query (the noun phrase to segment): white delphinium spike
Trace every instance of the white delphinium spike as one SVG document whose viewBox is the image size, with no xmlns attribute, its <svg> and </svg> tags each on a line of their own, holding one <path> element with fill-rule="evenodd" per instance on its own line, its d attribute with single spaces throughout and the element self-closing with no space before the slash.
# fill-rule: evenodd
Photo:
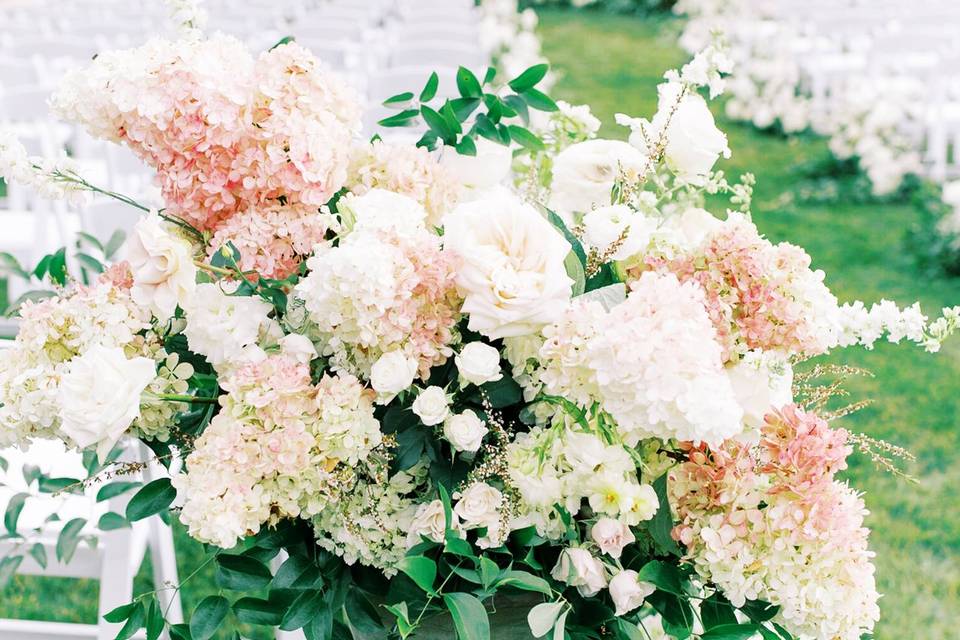
<svg viewBox="0 0 960 640">
<path fill-rule="evenodd" d="M 207 11 L 201 7 L 202 0 L 166 0 L 166 2 L 171 19 L 177 27 L 179 34 L 185 38 L 192 38 L 199 37 L 206 26 L 208 17 Z"/>
<path fill-rule="evenodd" d="M 43 198 L 54 200 L 65 200 L 73 204 L 83 204 L 88 197 L 87 189 L 70 177 L 77 175 L 73 161 L 65 156 L 58 159 L 31 157 L 13 129 L 8 127 L 0 127 L 0 177 L 9 183 L 17 183 L 34 188 Z"/>
</svg>

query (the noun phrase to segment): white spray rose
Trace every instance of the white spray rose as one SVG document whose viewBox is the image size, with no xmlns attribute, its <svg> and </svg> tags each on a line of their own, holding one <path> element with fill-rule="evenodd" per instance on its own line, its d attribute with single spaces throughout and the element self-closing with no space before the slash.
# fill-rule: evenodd
<svg viewBox="0 0 960 640">
<path fill-rule="evenodd" d="M 574 144 L 561 152 L 555 157 L 549 206 L 569 223 L 573 221 L 573 213 L 588 213 L 593 207 L 611 205 L 611 193 L 615 182 L 622 172 L 628 181 L 636 181 L 644 170 L 648 161 L 646 155 L 626 142 L 602 139 L 596 139 Z"/>
<path fill-rule="evenodd" d="M 589 597 L 596 595 L 600 590 L 607 586 L 607 573 L 604 564 L 587 550 L 580 548 L 568 548 L 563 551 L 551 572 L 551 576 L 555 579 L 577 588 L 582 596 Z"/>
<path fill-rule="evenodd" d="M 397 350 L 382 354 L 371 368 L 370 381 L 372 386 L 384 399 L 388 397 L 391 399 L 399 393 L 411 386 L 418 371 L 418 364 L 416 360 L 406 355 L 401 351 Z"/>
<path fill-rule="evenodd" d="M 499 511 L 503 498 L 502 494 L 498 489 L 482 482 L 475 482 L 461 493 L 454 494 L 453 498 L 457 500 L 454 511 L 468 529 L 495 526 L 499 521 L 500 516 Z"/>
<path fill-rule="evenodd" d="M 188 241 L 169 232 L 156 212 L 152 212 L 137 223 L 125 247 L 125 252 L 133 277 L 132 298 L 138 304 L 149 308 L 160 320 L 172 317 L 177 306 L 182 304 L 193 295 L 196 289 L 197 268 L 194 262 L 192 246 Z"/>
<path fill-rule="evenodd" d="M 683 179 L 694 184 L 701 184 L 720 156 L 729 157 L 730 151 L 725 134 L 716 127 L 714 119 L 704 99 L 694 91 L 687 91 L 681 101 L 677 104 L 682 85 L 668 82 L 658 86 L 658 111 L 653 121 L 653 129 L 659 134 L 666 124 L 666 144 L 664 155 L 667 165 Z"/>
<path fill-rule="evenodd" d="M 647 597 L 651 595 L 656 589 L 655 585 L 639 580 L 639 574 L 632 570 L 624 570 L 611 579 L 609 585 L 609 593 L 616 608 L 615 615 L 622 616 L 636 609 L 642 605 Z"/>
<path fill-rule="evenodd" d="M 432 426 L 442 423 L 449 415 L 449 401 L 443 388 L 434 385 L 428 387 L 419 393 L 412 405 L 412 410 L 420 419 L 423 424 L 427 426 Z"/>
<path fill-rule="evenodd" d="M 624 523 L 612 518 L 605 517 L 600 519 L 591 527 L 590 534 L 591 538 L 598 546 L 602 552 L 607 554 L 614 558 L 619 558 L 624 548 L 635 541 L 635 537 L 629 527 Z"/>
<path fill-rule="evenodd" d="M 487 190 L 504 183 L 510 173 L 513 159 L 511 148 L 480 137 L 476 141 L 477 152 L 475 156 L 462 155 L 453 148 L 449 147 L 443 149 L 441 163 L 465 188 L 465 193 L 461 196 L 463 200 L 469 200 L 482 195 Z"/>
<path fill-rule="evenodd" d="M 362 195 L 347 194 L 338 201 L 337 209 L 345 228 L 352 231 L 386 230 L 400 236 L 408 236 L 416 233 L 424 227 L 427 213 L 424 207 L 411 197 L 383 189 L 375 188 Z"/>
<path fill-rule="evenodd" d="M 152 359 L 141 357 L 128 359 L 121 348 L 96 345 L 73 360 L 62 380 L 58 392 L 58 403 L 60 407 L 61 431 L 81 448 L 97 445 L 97 453 L 102 461 L 128 428 L 140 416 L 141 394 L 156 377 L 156 364 Z"/>
<path fill-rule="evenodd" d="M 439 499 L 419 505 L 410 526 L 407 541 L 408 548 L 420 543 L 423 536 L 437 543 L 443 542 L 445 538 L 446 522 L 443 504 Z M 455 530 L 459 529 L 459 520 L 456 513 L 451 512 L 451 528 Z"/>
<path fill-rule="evenodd" d="M 196 292 L 186 304 L 187 325 L 184 331 L 191 350 L 204 356 L 215 367 L 229 363 L 262 359 L 262 351 L 255 345 L 262 328 L 270 329 L 275 323 L 268 316 L 273 306 L 260 298 L 245 296 L 232 296 L 224 292 L 219 284 L 213 283 L 198 284 Z"/>
<path fill-rule="evenodd" d="M 448 418 L 444 424 L 444 436 L 457 451 L 474 453 L 479 450 L 483 439 L 488 430 L 483 421 L 471 410 L 467 409 L 461 413 Z"/>
<path fill-rule="evenodd" d="M 534 333 L 557 318 L 564 310 L 571 295 L 572 280 L 567 276 L 564 261 L 571 248 L 560 232 L 532 207 L 513 195 L 505 192 L 497 192 L 483 199 L 460 205 L 445 218 L 445 249 L 459 256 L 462 265 L 457 275 L 457 287 L 465 299 L 461 310 L 469 315 L 469 328 L 493 339 Z"/>
<path fill-rule="evenodd" d="M 455 358 L 455 362 L 461 377 L 465 380 L 478 386 L 488 382 L 496 381 L 502 378 L 500 367 L 500 353 L 496 348 L 481 342 L 471 342 L 462 348 L 461 352 Z"/>
</svg>

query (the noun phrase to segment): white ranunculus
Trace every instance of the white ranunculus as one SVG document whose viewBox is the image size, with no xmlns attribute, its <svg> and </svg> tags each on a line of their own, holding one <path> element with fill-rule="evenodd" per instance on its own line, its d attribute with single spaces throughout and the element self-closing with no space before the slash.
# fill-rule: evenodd
<svg viewBox="0 0 960 640">
<path fill-rule="evenodd" d="M 664 155 L 667 165 L 683 179 L 694 184 L 702 183 L 704 177 L 709 173 L 720 156 L 729 157 L 730 151 L 725 134 L 716 127 L 713 116 L 705 100 L 699 94 L 687 90 L 678 106 L 677 102 L 682 88 L 680 84 L 667 82 L 658 86 L 658 111 L 653 121 L 653 128 L 658 134 L 667 126 Z"/>
<path fill-rule="evenodd" d="M 373 365 L 371 369 L 370 380 L 371 385 L 383 398 L 387 397 L 391 399 L 399 393 L 412 385 L 418 370 L 418 364 L 416 360 L 406 355 L 401 351 L 397 350 L 383 354 Z"/>
<path fill-rule="evenodd" d="M 700 247 L 708 235 L 723 227 L 723 222 L 704 209 L 693 207 L 685 210 L 682 214 L 668 217 L 663 226 L 665 230 L 672 231 L 683 249 L 693 251 Z"/>
<path fill-rule="evenodd" d="M 565 548 L 551 572 L 551 576 L 555 579 L 577 588 L 583 597 L 590 597 L 595 595 L 602 589 L 607 586 L 607 573 L 604 564 L 587 550 L 582 548 Z"/>
<path fill-rule="evenodd" d="M 549 206 L 569 223 L 573 221 L 575 213 L 585 213 L 594 208 L 611 204 L 611 193 L 615 182 L 621 173 L 625 175 L 628 181 L 636 181 L 644 171 L 648 161 L 646 155 L 626 142 L 602 139 L 595 139 L 572 145 L 558 154 L 554 162 Z"/>
<path fill-rule="evenodd" d="M 447 418 L 444 424 L 444 436 L 457 451 L 474 453 L 479 450 L 484 437 L 489 431 L 482 420 L 471 410 L 467 409 L 461 413 Z"/>
<path fill-rule="evenodd" d="M 609 260 L 626 260 L 647 248 L 653 235 L 657 230 L 658 225 L 655 219 L 649 218 L 625 205 L 609 205 L 594 209 L 585 215 L 583 219 L 584 234 L 582 239 L 589 246 L 604 254 Z M 621 243 L 611 251 L 619 239 Z"/>
<path fill-rule="evenodd" d="M 758 429 L 763 426 L 765 416 L 774 410 L 778 410 L 793 402 L 792 390 L 793 374 L 789 360 L 782 354 L 755 350 L 749 352 L 736 364 L 728 365 L 725 370 L 733 388 L 734 394 L 744 413 L 744 422 L 747 427 Z"/>
<path fill-rule="evenodd" d="M 623 570 L 610 580 L 609 587 L 609 592 L 616 609 L 614 615 L 621 616 L 640 607 L 644 602 L 656 589 L 655 585 L 639 580 L 639 574 L 632 570 Z"/>
<path fill-rule="evenodd" d="M 635 541 L 635 537 L 629 527 L 624 523 L 612 518 L 606 517 L 600 519 L 591 527 L 590 534 L 591 538 L 598 546 L 600 550 L 614 558 L 619 558 L 624 548 Z"/>
<path fill-rule="evenodd" d="M 572 248 L 561 233 L 533 208 L 512 194 L 497 192 L 483 199 L 460 205 L 445 218 L 445 249 L 459 256 L 461 266 L 457 275 L 457 288 L 465 298 L 462 311 L 469 314 L 469 328 L 493 339 L 534 333 L 560 316 L 570 299 L 572 282 L 565 271 L 564 260 Z"/>
<path fill-rule="evenodd" d="M 478 136 L 476 140 L 477 152 L 475 156 L 462 155 L 452 147 L 443 148 L 441 163 L 466 189 L 461 199 L 468 200 L 481 195 L 487 190 L 504 183 L 511 171 L 512 159 L 512 152 L 509 146 L 499 144 Z"/>
<path fill-rule="evenodd" d="M 303 335 L 299 334 L 289 334 L 280 339 L 279 343 L 283 354 L 291 357 L 300 362 L 305 364 L 310 362 L 318 356 L 315 346 L 310 339 Z"/>
<path fill-rule="evenodd" d="M 443 504 L 439 499 L 428 503 L 424 503 L 419 506 L 409 528 L 407 543 L 408 548 L 420 543 L 423 537 L 438 543 L 443 542 L 445 538 L 446 524 L 445 512 Z M 459 528 L 458 514 L 451 512 L 451 528 L 455 530 Z"/>
<path fill-rule="evenodd" d="M 460 375 L 465 380 L 478 386 L 488 382 L 496 381 L 502 378 L 500 367 L 500 353 L 496 348 L 481 342 L 472 342 L 467 344 L 455 358 L 455 362 Z"/>
<path fill-rule="evenodd" d="M 443 388 L 434 385 L 428 387 L 419 393 L 412 405 L 412 410 L 420 419 L 423 424 L 427 426 L 432 426 L 442 423 L 449 415 L 449 400 Z"/>
<path fill-rule="evenodd" d="M 191 243 L 169 232 L 156 212 L 152 212 L 137 223 L 125 247 L 126 258 L 130 266 L 133 277 L 132 298 L 138 304 L 147 307 L 161 320 L 172 317 L 177 307 L 195 293 L 197 268 L 194 262 Z"/>
<path fill-rule="evenodd" d="M 133 422 L 140 416 L 141 394 L 156 377 L 156 364 L 152 359 L 141 357 L 127 358 L 122 348 L 96 345 L 73 360 L 62 380 L 58 392 L 58 403 L 60 407 L 61 431 L 83 449 L 96 445 L 99 458 L 103 459 Z"/>
<path fill-rule="evenodd" d="M 408 236 L 423 228 L 427 217 L 427 212 L 419 202 L 408 196 L 383 189 L 375 188 L 362 195 L 347 194 L 337 202 L 337 210 L 345 228 L 350 231 L 386 230 L 401 236 Z"/>
<path fill-rule="evenodd" d="M 204 356 L 214 367 L 239 362 L 247 362 L 262 359 L 262 351 L 256 344 L 262 328 L 269 330 L 275 323 L 268 315 L 274 307 L 258 297 L 228 295 L 220 286 L 227 286 L 222 283 L 202 283 L 197 286 L 196 293 L 185 304 L 187 323 L 184 332 L 191 350 Z"/>
<path fill-rule="evenodd" d="M 500 509 L 503 499 L 503 495 L 498 489 L 482 482 L 475 482 L 461 493 L 454 494 L 453 498 L 457 501 L 453 511 L 462 521 L 465 527 L 469 529 L 494 526 L 500 519 Z"/>
</svg>

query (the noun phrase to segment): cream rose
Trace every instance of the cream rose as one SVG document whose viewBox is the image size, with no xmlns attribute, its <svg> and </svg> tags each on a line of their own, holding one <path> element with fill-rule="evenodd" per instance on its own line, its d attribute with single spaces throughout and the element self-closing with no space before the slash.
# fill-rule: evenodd
<svg viewBox="0 0 960 640">
<path fill-rule="evenodd" d="M 439 499 L 419 505 L 410 526 L 407 541 L 408 548 L 420 543 L 423 537 L 438 543 L 443 542 L 445 538 L 446 522 L 443 504 Z M 459 520 L 457 514 L 451 512 L 451 529 L 459 530 Z"/>
<path fill-rule="evenodd" d="M 402 351 L 396 350 L 384 354 L 372 365 L 370 377 L 371 386 L 384 398 L 388 397 L 391 399 L 399 393 L 411 386 L 418 371 L 418 365 L 416 360 L 407 356 Z"/>
<path fill-rule="evenodd" d="M 591 527 L 590 534 L 591 538 L 598 546 L 600 550 L 614 558 L 619 558 L 624 548 L 635 541 L 635 537 L 628 526 L 624 523 L 612 518 L 605 517 L 600 519 Z"/>
<path fill-rule="evenodd" d="M 412 405 L 412 410 L 420 419 L 423 424 L 427 426 L 432 426 L 442 423 L 449 415 L 449 401 L 443 388 L 436 386 L 430 386 L 419 393 Z"/>
<path fill-rule="evenodd" d="M 503 498 L 502 493 L 497 489 L 483 482 L 475 482 L 464 491 L 453 496 L 457 501 L 453 511 L 462 521 L 467 529 L 493 526 L 499 521 L 500 515 L 499 511 Z"/>
<path fill-rule="evenodd" d="M 457 277 L 457 287 L 465 299 L 462 310 L 469 315 L 469 328 L 493 339 L 534 333 L 560 315 L 570 299 L 572 282 L 565 270 L 564 261 L 571 248 L 560 232 L 532 207 L 511 194 L 499 192 L 486 198 L 458 206 L 445 220 L 445 249 L 459 256 L 461 264 Z"/>
<path fill-rule="evenodd" d="M 140 415 L 141 395 L 145 389 L 156 377 L 156 364 L 152 359 L 141 357 L 128 359 L 121 348 L 96 345 L 70 362 L 58 389 L 58 403 L 60 407 L 61 431 L 83 449 L 96 445 L 98 456 L 103 460 L 123 434 Z"/>
<path fill-rule="evenodd" d="M 656 589 L 655 585 L 639 580 L 639 574 L 632 570 L 623 570 L 610 580 L 609 587 L 609 592 L 615 606 L 615 615 L 622 616 L 636 609 L 642 605 L 647 597 L 651 595 Z"/>
<path fill-rule="evenodd" d="M 500 367 L 500 353 L 496 348 L 481 342 L 471 342 L 464 346 L 461 351 L 454 359 L 461 378 L 478 386 L 488 382 L 496 381 L 502 378 Z"/>
<path fill-rule="evenodd" d="M 156 212 L 152 212 L 137 223 L 125 247 L 126 258 L 130 266 L 133 277 L 132 298 L 137 304 L 147 307 L 160 319 L 164 320 L 173 316 L 176 308 L 195 293 L 197 268 L 194 263 L 192 246 L 188 241 L 169 232 Z"/>
<path fill-rule="evenodd" d="M 667 82 L 658 86 L 658 111 L 653 121 L 653 128 L 658 134 L 667 125 L 664 157 L 667 165 L 683 179 L 694 184 L 702 184 L 704 177 L 709 173 L 720 156 L 729 157 L 730 151 L 725 134 L 716 127 L 714 119 L 704 99 L 694 91 L 687 91 L 678 105 L 681 84 Z"/>
<path fill-rule="evenodd" d="M 551 572 L 551 576 L 555 579 L 577 588 L 582 596 L 589 597 L 596 595 L 600 590 L 607 586 L 607 572 L 604 564 L 587 550 L 582 548 L 568 548 L 563 551 Z"/>
<path fill-rule="evenodd" d="M 611 205 L 611 191 L 618 176 L 622 173 L 631 181 L 638 180 L 648 162 L 646 155 L 626 142 L 612 140 L 596 139 L 572 145 L 557 155 L 554 162 L 549 206 L 569 223 L 573 221 L 575 213 L 585 213 L 596 207 Z"/>
<path fill-rule="evenodd" d="M 467 409 L 461 413 L 448 418 L 444 424 L 444 436 L 451 444 L 456 451 L 474 453 L 480 449 L 482 441 L 488 430 L 483 421 L 471 410 Z"/>
</svg>

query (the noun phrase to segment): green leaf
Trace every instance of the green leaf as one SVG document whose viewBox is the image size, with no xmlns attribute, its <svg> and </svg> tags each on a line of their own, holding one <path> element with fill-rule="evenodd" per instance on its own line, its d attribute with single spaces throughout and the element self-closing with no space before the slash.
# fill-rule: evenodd
<svg viewBox="0 0 960 640">
<path fill-rule="evenodd" d="M 169 630 L 171 640 L 193 640 L 192 636 L 189 629 L 189 625 L 182 623 L 180 624 L 172 625 Z"/>
<path fill-rule="evenodd" d="M 131 522 L 135 522 L 168 509 L 176 497 L 176 491 L 167 477 L 153 481 L 142 487 L 130 500 L 126 508 L 126 518 Z"/>
<path fill-rule="evenodd" d="M 102 273 L 105 269 L 104 264 L 92 256 L 82 253 L 78 253 L 73 257 L 87 269 L 95 273 Z"/>
<path fill-rule="evenodd" d="M 471 558 L 475 557 L 474 551 L 470 543 L 451 532 L 446 538 L 444 548 L 444 552 L 454 555 Z"/>
<path fill-rule="evenodd" d="M 29 495 L 28 493 L 16 493 L 9 501 L 7 505 L 4 517 L 4 523 L 5 529 L 12 534 L 17 534 L 17 526 L 19 518 L 24 507 L 25 502 Z"/>
<path fill-rule="evenodd" d="M 499 577 L 500 573 L 500 568 L 496 563 L 485 556 L 481 556 L 479 559 L 479 568 L 482 586 L 486 589 L 489 589 Z"/>
<path fill-rule="evenodd" d="M 64 477 L 54 478 L 43 476 L 38 477 L 38 490 L 42 493 L 56 493 L 61 492 L 67 489 L 71 489 L 70 493 L 79 493 L 82 489 L 81 481 L 77 479 Z"/>
<path fill-rule="evenodd" d="M 25 280 L 30 280 L 31 274 L 25 269 L 22 266 L 15 256 L 7 252 L 0 252 L 0 272 L 5 272 L 14 274 Z"/>
<path fill-rule="evenodd" d="M 566 610 L 558 618 L 554 627 L 553 634 L 553 640 L 565 640 L 566 636 L 565 629 L 566 620 L 571 610 Z"/>
<path fill-rule="evenodd" d="M 464 136 L 455 148 L 459 154 L 469 156 L 477 156 L 477 150 L 476 145 L 472 138 Z"/>
<path fill-rule="evenodd" d="M 16 571 L 23 560 L 23 556 L 5 556 L 0 562 L 0 589 L 4 589 L 16 573 Z"/>
<path fill-rule="evenodd" d="M 511 138 L 523 147 L 531 150 L 538 151 L 544 150 L 545 146 L 541 139 L 526 128 L 515 125 L 509 125 L 508 127 Z"/>
<path fill-rule="evenodd" d="M 497 71 L 493 66 L 489 66 L 486 71 L 483 83 L 488 85 L 496 77 Z"/>
<path fill-rule="evenodd" d="M 658 560 L 651 560 L 639 570 L 638 580 L 654 584 L 659 589 L 678 596 L 686 597 L 681 585 L 681 577 L 678 568 L 674 565 Z"/>
<path fill-rule="evenodd" d="M 737 624 L 737 620 L 733 606 L 721 593 L 717 592 L 705 599 L 701 603 L 701 619 L 705 630 L 726 625 Z"/>
<path fill-rule="evenodd" d="M 32 545 L 29 553 L 31 556 L 42 569 L 46 569 L 48 562 L 48 556 L 46 548 L 44 544 L 38 542 Z"/>
<path fill-rule="evenodd" d="M 451 141 L 455 137 L 455 133 L 448 123 L 447 119 L 434 109 L 426 105 L 422 105 L 420 109 L 421 114 L 429 128 L 440 138 L 447 142 Z"/>
<path fill-rule="evenodd" d="M 329 640 L 332 636 L 333 618 L 330 605 L 327 601 L 323 601 L 319 606 L 314 616 L 308 624 L 303 629 L 304 634 L 308 640 Z"/>
<path fill-rule="evenodd" d="M 448 100 L 444 103 L 439 112 L 446 122 L 448 127 L 454 134 L 458 134 L 462 133 L 462 124 L 452 106 L 452 102 Z M 453 139 L 455 140 L 455 135 Z"/>
<path fill-rule="evenodd" d="M 760 600 L 749 600 L 739 609 L 749 617 L 751 621 L 759 623 L 768 621 L 774 617 L 779 610 L 779 607 Z"/>
<path fill-rule="evenodd" d="M 158 640 L 165 626 L 165 621 L 156 597 L 151 597 L 146 616 L 146 636 L 147 640 Z"/>
<path fill-rule="evenodd" d="M 587 255 L 580 241 L 570 230 L 561 217 L 551 210 L 544 208 L 549 222 L 563 234 L 565 239 L 570 243 L 572 250 L 577 256 L 585 267 L 587 263 Z"/>
<path fill-rule="evenodd" d="M 681 551 L 676 541 L 672 538 L 671 534 L 674 524 L 670 509 L 667 491 L 668 474 L 664 473 L 652 484 L 659 501 L 658 509 L 648 525 L 648 529 L 656 544 L 665 551 L 673 555 L 680 556 Z"/>
<path fill-rule="evenodd" d="M 428 102 L 436 96 L 439 84 L 439 78 L 436 72 L 433 72 L 421 92 L 419 98 L 420 102 Z"/>
<path fill-rule="evenodd" d="M 209 640 L 222 625 L 230 611 L 229 601 L 225 597 L 218 595 L 212 595 L 203 599 L 194 611 L 189 624 L 190 634 L 194 640 Z"/>
<path fill-rule="evenodd" d="M 141 486 L 142 483 L 131 481 L 117 481 L 102 486 L 97 493 L 96 498 L 96 502 L 102 502 L 120 495 L 134 488 Z"/>
<path fill-rule="evenodd" d="M 748 640 L 754 636 L 759 630 L 758 625 L 751 623 L 746 623 L 742 624 L 728 624 L 714 627 L 701 635 L 701 640 Z"/>
<path fill-rule="evenodd" d="M 581 295 L 585 292 L 586 284 L 586 276 L 583 264 L 572 250 L 564 260 L 564 264 L 567 274 L 573 281 L 571 292 L 572 297 L 576 297 Z"/>
<path fill-rule="evenodd" d="M 426 442 L 429 436 L 429 431 L 420 427 L 414 427 L 401 432 L 397 436 L 397 447 L 394 460 L 394 467 L 399 471 L 403 471 L 412 467 L 419 462 L 424 452 Z"/>
<path fill-rule="evenodd" d="M 351 627 L 355 630 L 354 637 L 372 640 L 386 640 L 388 631 L 384 628 L 379 612 L 359 589 L 352 587 L 347 594 L 344 608 Z"/>
<path fill-rule="evenodd" d="M 46 266 L 47 273 L 51 281 L 62 286 L 66 284 L 67 279 L 66 256 L 66 248 L 60 248 L 56 253 L 52 255 Z"/>
<path fill-rule="evenodd" d="M 141 629 L 144 627 L 146 619 L 146 613 L 144 608 L 142 602 L 136 602 L 130 616 L 126 618 L 126 622 L 117 635 L 115 640 L 127 640 L 137 633 Z"/>
<path fill-rule="evenodd" d="M 425 592 L 432 595 L 436 593 L 433 587 L 437 572 L 436 564 L 432 559 L 422 556 L 407 556 L 402 559 L 398 565 L 398 569 L 409 577 Z"/>
<path fill-rule="evenodd" d="M 558 106 L 549 96 L 535 89 L 530 89 L 522 93 L 523 100 L 532 108 L 540 111 L 549 112 L 554 112 L 558 111 Z"/>
<path fill-rule="evenodd" d="M 404 103 L 411 101 L 414 97 L 413 92 L 404 92 L 387 98 L 382 104 L 386 106 L 394 105 Z"/>
<path fill-rule="evenodd" d="M 312 561 L 306 557 L 298 554 L 293 554 L 286 559 L 276 572 L 271 582 L 271 589 L 288 589 L 299 583 L 304 576 L 316 568 Z"/>
<path fill-rule="evenodd" d="M 108 622 L 116 624 L 127 620 L 133 613 L 135 609 L 139 606 L 139 602 L 131 602 L 117 607 L 104 615 L 102 618 Z"/>
<path fill-rule="evenodd" d="M 279 625 L 282 619 L 282 607 L 278 604 L 263 599 L 251 597 L 245 597 L 236 601 L 233 605 L 233 610 L 236 615 L 238 620 L 244 623 L 255 625 L 270 626 L 275 626 Z"/>
<path fill-rule="evenodd" d="M 549 69 L 549 65 L 544 63 L 532 66 L 508 83 L 509 87 L 517 93 L 521 93 L 537 85 L 545 76 Z"/>
<path fill-rule="evenodd" d="M 379 125 L 385 127 L 393 127 L 408 126 L 414 118 L 418 116 L 420 112 L 418 109 L 408 109 L 383 119 L 378 122 Z"/>
<path fill-rule="evenodd" d="M 529 123 L 529 108 L 527 104 L 520 96 L 514 95 L 509 95 L 502 99 L 506 105 L 507 105 L 517 113 L 525 123 Z"/>
<path fill-rule="evenodd" d="M 69 563 L 73 556 L 80 541 L 79 534 L 88 521 L 83 518 L 74 518 L 67 522 L 62 528 L 58 537 L 55 549 L 56 555 L 60 562 L 65 564 Z"/>
<path fill-rule="evenodd" d="M 485 383 L 480 387 L 483 394 L 493 408 L 499 409 L 515 405 L 521 402 L 523 397 L 523 393 L 518 383 L 510 375 L 505 375 L 498 380 Z"/>
<path fill-rule="evenodd" d="M 498 586 L 509 586 L 520 590 L 536 592 L 549 596 L 553 593 L 548 582 L 543 578 L 527 572 L 515 570 L 511 570 L 504 573 L 498 582 Z"/>
<path fill-rule="evenodd" d="M 480 100 L 475 98 L 458 98 L 450 101 L 450 105 L 459 121 L 463 122 L 476 110 L 480 103 Z"/>
<path fill-rule="evenodd" d="M 217 565 L 216 582 L 222 588 L 240 591 L 253 591 L 267 587 L 270 583 L 273 577 L 268 567 L 259 561 L 249 556 L 221 554 L 217 556 L 216 561 Z"/>
<path fill-rule="evenodd" d="M 107 512 L 102 515 L 98 521 L 97 528 L 102 531 L 111 531 L 130 527 L 131 525 L 122 515 L 112 512 Z"/>
<path fill-rule="evenodd" d="M 480 82 L 472 71 L 460 65 L 457 72 L 456 79 L 458 89 L 461 96 L 465 98 L 478 98 L 483 94 Z"/>
<path fill-rule="evenodd" d="M 271 51 L 289 43 L 295 42 L 295 38 L 292 36 L 285 36 L 268 49 Z"/>
<path fill-rule="evenodd" d="M 113 257 L 123 244 L 126 238 L 126 232 L 121 229 L 116 229 L 107 242 L 104 248 L 104 253 L 106 258 L 109 259 Z"/>
<path fill-rule="evenodd" d="M 284 614 L 280 624 L 280 629 L 287 631 L 293 631 L 301 628 L 307 625 L 314 617 L 317 611 L 323 604 L 324 593 L 318 590 L 316 591 L 305 591 L 297 597 Z"/>
<path fill-rule="evenodd" d="M 617 622 L 620 634 L 625 637 L 626 640 L 646 640 L 646 637 L 636 625 L 622 618 L 617 618 Z"/>
<path fill-rule="evenodd" d="M 451 613 L 459 640 L 490 640 L 490 628 L 488 614 L 480 600 L 468 593 L 457 592 L 443 595 L 444 602 Z"/>
</svg>

